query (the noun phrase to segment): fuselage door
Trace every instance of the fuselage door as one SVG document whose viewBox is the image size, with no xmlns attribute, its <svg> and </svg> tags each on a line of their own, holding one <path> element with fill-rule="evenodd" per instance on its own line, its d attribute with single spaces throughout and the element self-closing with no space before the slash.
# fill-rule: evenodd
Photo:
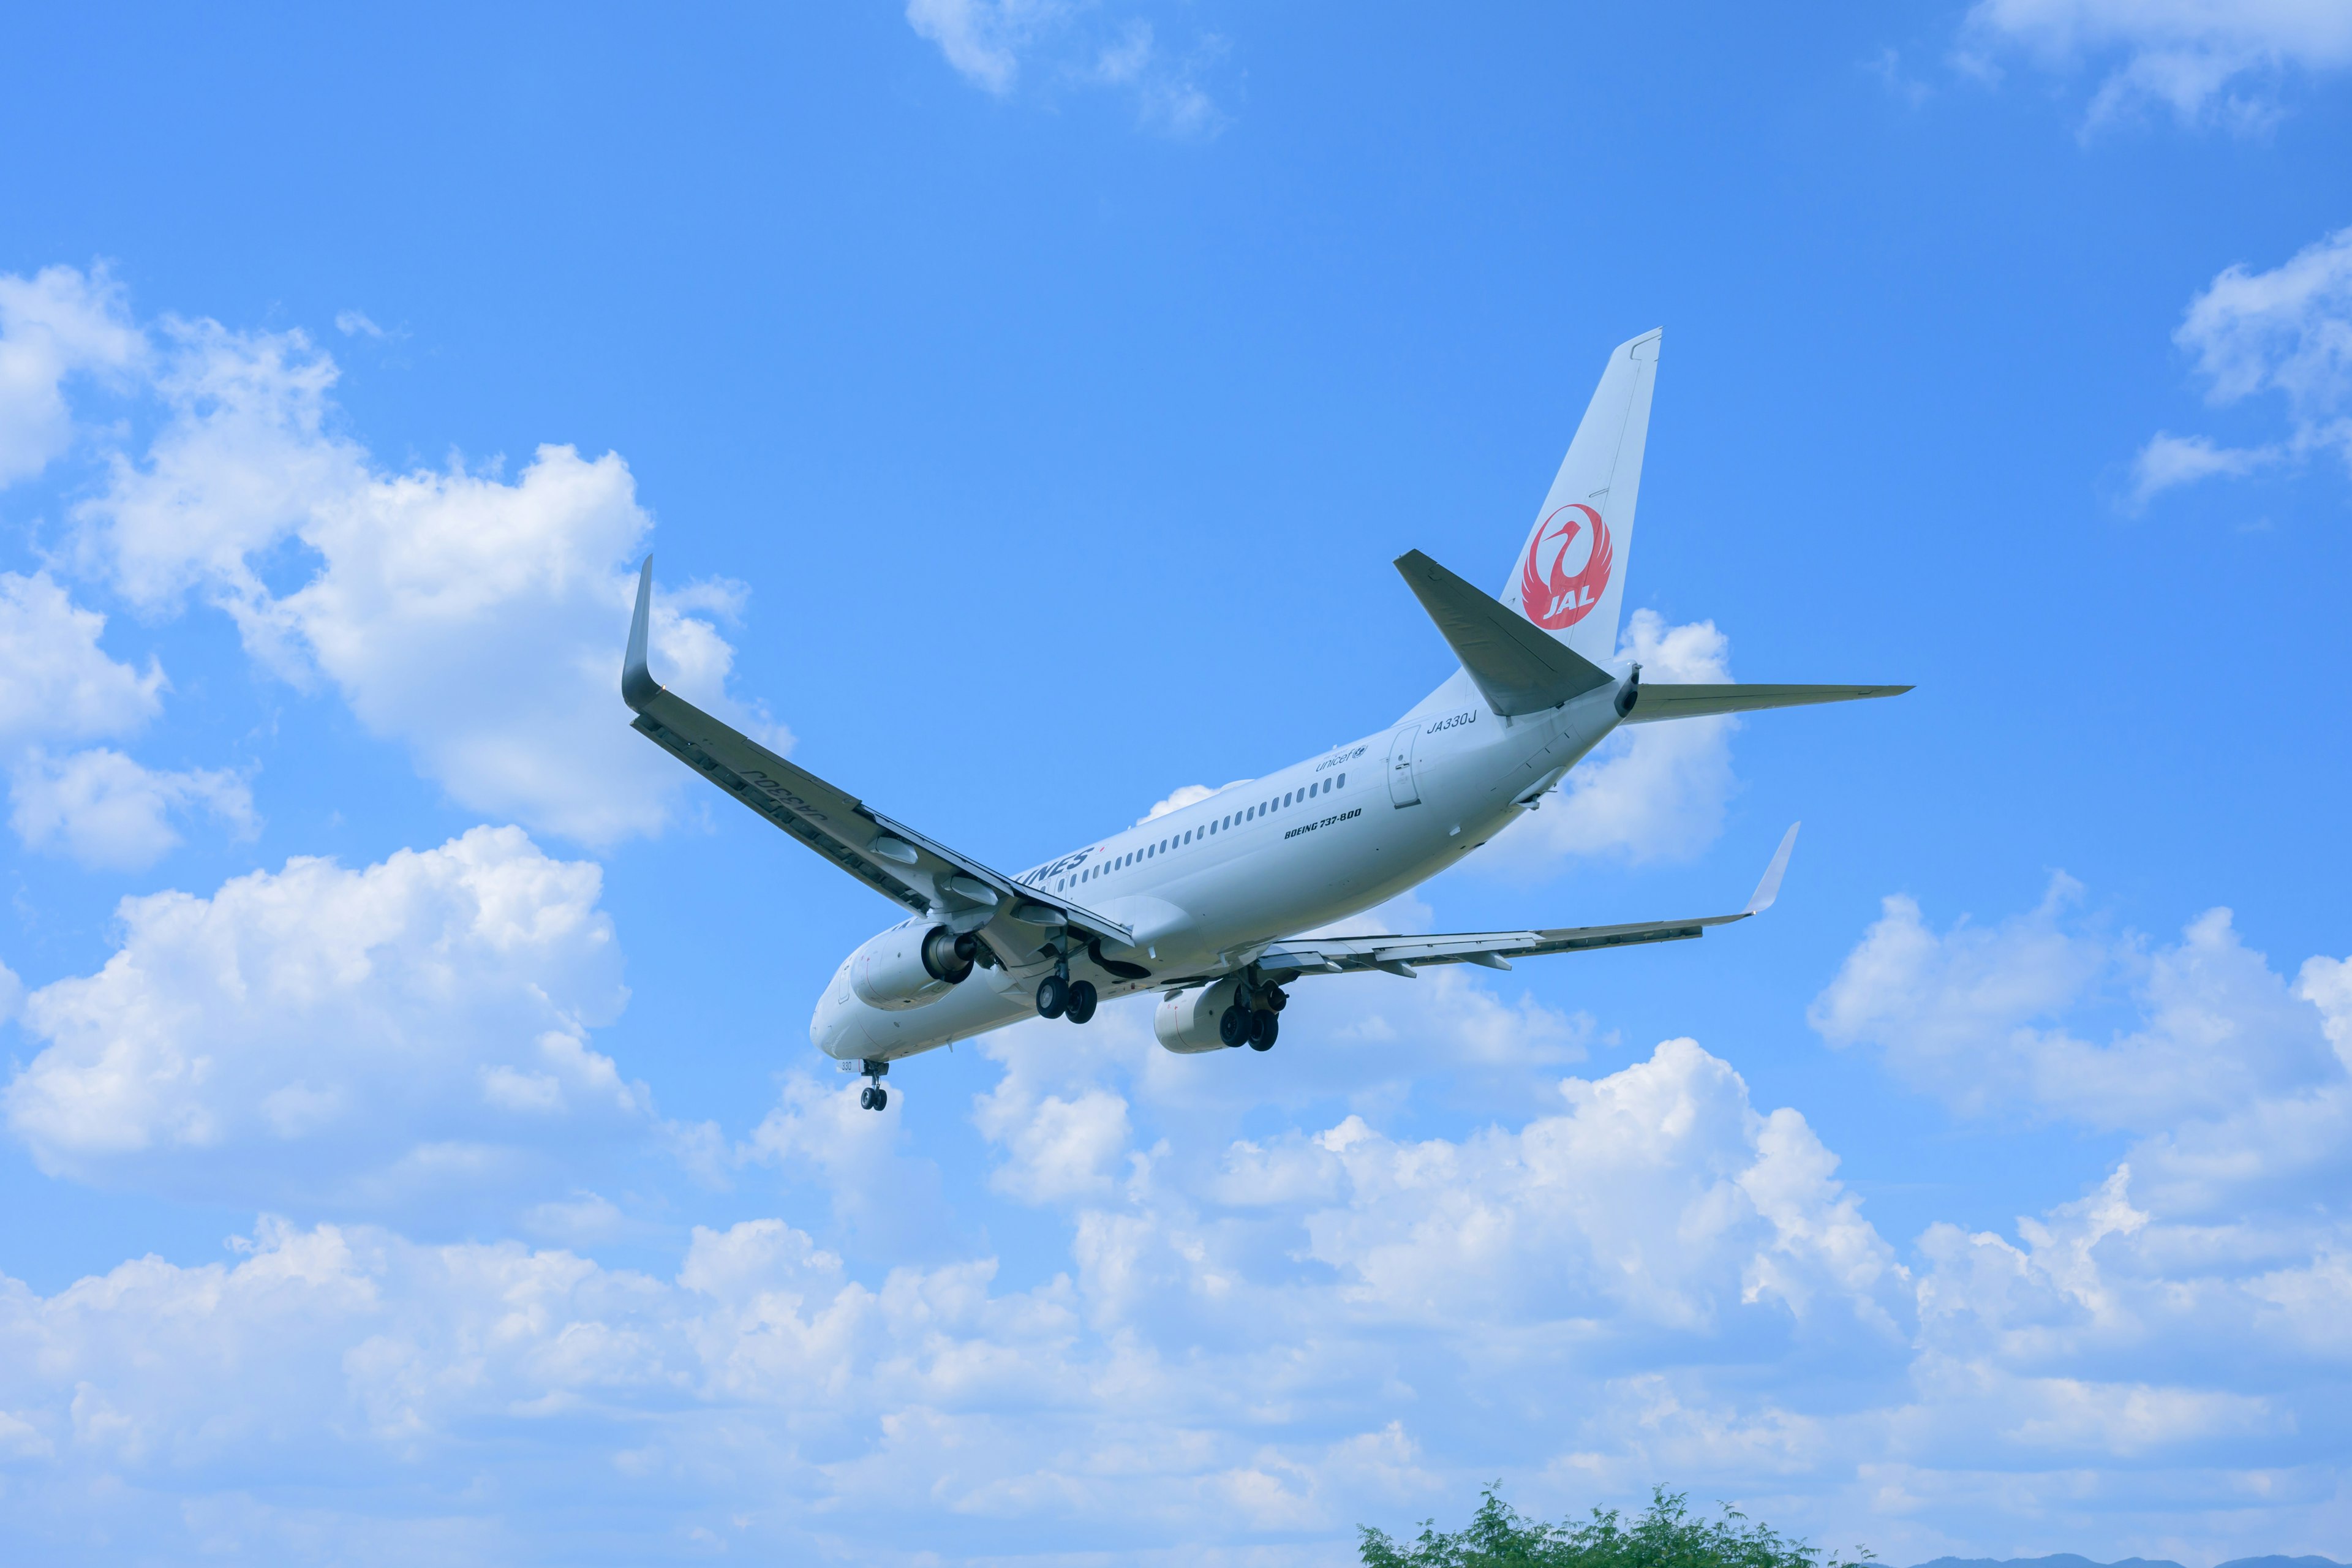
<svg viewBox="0 0 2352 1568">
<path fill-rule="evenodd" d="M 1414 752 L 1421 728 L 1417 723 L 1401 727 L 1392 738 L 1388 764 L 1389 787 L 1393 805 L 1399 808 L 1419 804 L 1420 798 L 1413 766 Z"/>
</svg>

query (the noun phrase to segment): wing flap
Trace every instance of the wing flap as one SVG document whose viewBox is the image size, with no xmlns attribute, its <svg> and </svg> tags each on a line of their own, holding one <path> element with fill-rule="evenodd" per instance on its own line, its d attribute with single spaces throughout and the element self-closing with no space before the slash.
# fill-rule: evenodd
<svg viewBox="0 0 2352 1568">
<path fill-rule="evenodd" d="M 1690 919 L 1585 927 L 1420 936 L 1378 936 L 1303 939 L 1272 943 L 1256 960 L 1261 970 L 1333 973 L 1381 970 L 1410 976 L 1412 966 L 1460 963 L 1507 967 L 1509 959 L 1700 938 L 1708 928 L 1733 923 L 1764 912 L 1775 901 L 1791 855 L 1799 825 L 1790 826 L 1748 902 L 1739 911 Z"/>
</svg>

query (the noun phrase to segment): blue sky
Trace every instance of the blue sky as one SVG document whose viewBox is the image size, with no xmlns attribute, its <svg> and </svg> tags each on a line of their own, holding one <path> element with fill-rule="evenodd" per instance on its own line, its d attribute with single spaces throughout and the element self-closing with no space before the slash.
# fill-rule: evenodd
<svg viewBox="0 0 2352 1568">
<path fill-rule="evenodd" d="M 1460 1517 L 1486 1479 L 1543 1513 L 1637 1501 L 1658 1482 L 1878 1555 L 2346 1553 L 2352 1348 L 2352 919 L 2342 908 L 2352 443 L 2352 15 L 2336 1 L 1456 11 L 919 0 L 863 7 L 266 12 L 200 19 L 96 6 L 15 18 L 0 127 L 0 764 L 8 775 L 0 1185 L 0 1525 L 28 1560 L 1345 1563 L 1358 1524 Z M 1807 824 L 1779 908 L 1706 942 L 1483 973 L 1302 983 L 1276 1052 L 1169 1057 L 1136 1002 L 908 1063 L 879 1118 L 806 1045 L 807 1010 L 840 956 L 893 913 L 628 733 L 614 687 L 632 563 L 656 552 L 664 670 L 827 777 L 998 866 L 1019 866 L 1395 718 L 1451 667 L 1390 560 L 1413 546 L 1497 586 L 1611 344 L 1664 325 L 1625 651 L 1685 679 L 1916 681 L 1900 702 L 1641 731 L 1473 861 L 1372 919 L 1439 931 L 1682 915 L 1741 898 L 1789 821 Z"/>
</svg>

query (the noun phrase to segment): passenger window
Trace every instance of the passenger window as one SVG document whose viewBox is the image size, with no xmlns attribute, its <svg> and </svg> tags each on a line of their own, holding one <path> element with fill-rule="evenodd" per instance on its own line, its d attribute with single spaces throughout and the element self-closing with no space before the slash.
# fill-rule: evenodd
<svg viewBox="0 0 2352 1568">
<path fill-rule="evenodd" d="M 1338 787 L 1344 787 L 1346 774 L 1342 773 L 1337 776 L 1336 784 Z"/>
</svg>

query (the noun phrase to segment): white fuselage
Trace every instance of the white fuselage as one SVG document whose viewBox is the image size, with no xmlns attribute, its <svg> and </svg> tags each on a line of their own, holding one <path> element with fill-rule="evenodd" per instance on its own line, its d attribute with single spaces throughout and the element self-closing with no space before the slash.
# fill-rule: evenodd
<svg viewBox="0 0 2352 1568">
<path fill-rule="evenodd" d="M 1039 866 L 1016 879 L 1122 924 L 1136 933 L 1134 946 L 1115 955 L 1149 969 L 1149 978 L 1119 979 L 1080 951 L 1070 959 L 1070 976 L 1091 981 L 1106 999 L 1242 968 L 1269 943 L 1371 908 L 1458 862 L 1526 809 L 1618 724 L 1613 684 L 1549 710 L 1509 720 L 1494 714 L 1467 677 L 1458 674 L 1391 728 L 1147 821 Z M 898 1059 L 1035 1016 L 1034 987 L 1055 960 L 1038 947 L 1045 933 L 1000 916 L 980 933 L 1001 958 L 924 1005 L 892 1012 L 867 1005 L 853 993 L 845 959 L 814 1013 L 811 1037 L 824 1053 L 843 1061 Z"/>
</svg>

